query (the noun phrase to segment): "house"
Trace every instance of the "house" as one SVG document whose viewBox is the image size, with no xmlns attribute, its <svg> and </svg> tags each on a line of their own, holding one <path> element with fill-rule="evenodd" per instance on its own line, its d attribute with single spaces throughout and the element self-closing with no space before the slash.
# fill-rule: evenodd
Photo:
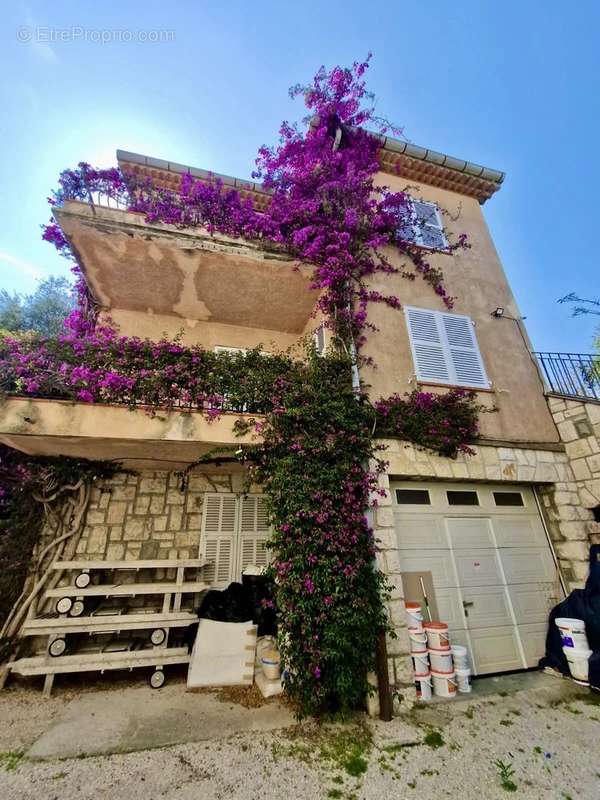
<svg viewBox="0 0 600 800">
<path fill-rule="evenodd" d="M 384 140 L 377 180 L 399 191 L 408 188 L 414 202 L 414 240 L 445 273 L 446 286 L 456 302 L 450 311 L 425 283 L 404 281 L 398 274 L 374 275 L 370 288 L 399 295 L 404 308 L 400 312 L 380 303 L 370 317 L 379 330 L 369 336 L 364 352 L 374 360 L 361 370 L 373 400 L 418 388 L 438 394 L 450 387 L 472 388 L 489 412 L 481 415 L 481 437 L 470 454 L 447 459 L 394 439 L 384 440 L 388 465 L 379 482 L 386 494 L 373 514 L 380 551 L 377 557 L 393 588 L 389 611 L 398 637 L 388 642 L 390 681 L 400 689 L 413 685 L 403 602 L 426 590 L 435 613 L 449 623 L 453 641 L 469 646 L 477 675 L 534 667 L 543 653 L 548 611 L 563 595 L 586 578 L 588 545 L 595 532 L 591 495 L 582 499 L 580 480 L 594 481 L 597 500 L 598 406 L 592 404 L 585 447 L 579 440 L 567 400 L 546 400 L 547 387 L 484 219 L 482 206 L 502 186 L 503 173 L 393 139 Z M 260 486 L 243 494 L 244 470 L 224 460 L 194 471 L 184 486 L 177 473 L 209 451 L 250 441 L 233 434 L 234 413 L 209 422 L 189 408 L 152 416 L 126 407 L 14 396 L 0 406 L 0 441 L 25 453 L 118 460 L 126 470 L 92 492 L 85 529 L 74 556 L 83 561 L 207 559 L 204 580 L 219 588 L 238 578 L 247 564 L 266 565 L 269 533 Z M 124 335 L 160 339 L 163 334 L 209 349 L 243 350 L 260 346 L 267 352 L 293 347 L 301 337 L 315 334 L 318 348 L 326 349 L 328 333 L 312 315 L 317 295 L 310 287 L 310 268 L 300 263 L 290 270 L 287 257 L 232 237 L 155 223 L 113 205 L 69 200 L 53 212 L 80 263 L 93 297 Z M 176 189 L 184 173 L 207 180 L 207 171 L 119 150 L 119 166 L 161 186 Z M 261 209 L 269 198 L 258 184 L 220 176 Z M 466 233 L 471 247 L 450 256 L 444 252 L 448 235 Z"/>
</svg>

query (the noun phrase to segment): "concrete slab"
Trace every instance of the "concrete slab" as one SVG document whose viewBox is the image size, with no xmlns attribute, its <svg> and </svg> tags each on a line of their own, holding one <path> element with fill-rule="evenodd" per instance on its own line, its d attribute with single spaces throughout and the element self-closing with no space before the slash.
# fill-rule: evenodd
<svg viewBox="0 0 600 800">
<path fill-rule="evenodd" d="M 295 720 L 291 712 L 275 700 L 261 707 L 248 709 L 217 699 L 216 693 L 190 693 L 183 690 L 181 684 L 165 686 L 158 692 L 144 686 L 108 691 L 98 691 L 73 698 L 56 717 L 50 726 L 30 747 L 26 755 L 34 759 L 61 758 L 129 752 L 212 739 L 225 738 L 237 733 L 280 729 L 293 725 Z"/>
</svg>

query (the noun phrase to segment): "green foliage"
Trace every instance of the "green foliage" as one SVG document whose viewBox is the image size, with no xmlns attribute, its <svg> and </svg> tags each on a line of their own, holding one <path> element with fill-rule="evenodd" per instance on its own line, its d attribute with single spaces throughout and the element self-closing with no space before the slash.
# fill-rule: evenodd
<svg viewBox="0 0 600 800">
<path fill-rule="evenodd" d="M 508 792 L 516 792 L 518 788 L 512 779 L 516 771 L 512 767 L 512 762 L 506 763 L 499 759 L 494 764 L 498 770 L 499 773 L 500 783 L 503 789 Z"/>
<path fill-rule="evenodd" d="M 71 292 L 71 285 L 67 279 L 63 277 L 51 276 L 41 281 L 33 293 L 25 295 L 17 293 L 10 293 L 5 290 L 0 290 L 0 328 L 13 333 L 20 333 L 28 331 L 35 331 L 45 336 L 57 335 L 63 332 L 63 322 L 75 306 Z"/>
<path fill-rule="evenodd" d="M 423 740 L 424 744 L 425 744 L 433 749 L 437 749 L 443 747 L 445 743 L 445 741 L 439 731 L 432 729 L 426 735 Z"/>
</svg>

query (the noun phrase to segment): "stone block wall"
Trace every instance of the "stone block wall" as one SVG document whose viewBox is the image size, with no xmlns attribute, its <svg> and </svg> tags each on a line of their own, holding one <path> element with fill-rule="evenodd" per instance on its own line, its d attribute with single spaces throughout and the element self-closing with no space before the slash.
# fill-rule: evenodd
<svg viewBox="0 0 600 800">
<path fill-rule="evenodd" d="M 204 494 L 208 492 L 239 492 L 242 486 L 242 475 L 191 473 L 185 487 L 181 491 L 181 477 L 175 473 L 147 471 L 136 474 L 118 473 L 112 478 L 93 488 L 87 514 L 85 527 L 76 551 L 76 558 L 89 560 L 158 559 L 198 558 L 199 550 Z"/>
<path fill-rule="evenodd" d="M 576 483 L 582 505 L 589 510 L 600 506 L 600 401 L 580 401 L 557 396 L 548 396 L 548 403 L 565 448 Z"/>
<path fill-rule="evenodd" d="M 410 647 L 405 619 L 400 557 L 398 553 L 389 480 L 406 478 L 519 483 L 525 483 L 535 487 L 541 499 L 542 510 L 568 590 L 581 586 L 587 574 L 589 546 L 597 523 L 592 522 L 592 513 L 581 505 L 577 484 L 567 453 L 515 447 L 476 446 L 474 456 L 460 454 L 456 460 L 444 458 L 397 440 L 381 440 L 387 449 L 384 454 L 389 468 L 378 480 L 386 496 L 377 498 L 378 506 L 374 512 L 373 523 L 379 546 L 378 566 L 386 575 L 391 588 L 389 615 L 395 634 L 387 643 L 390 682 L 397 690 L 396 705 L 398 710 L 414 702 L 413 670 L 409 655 Z"/>
</svg>

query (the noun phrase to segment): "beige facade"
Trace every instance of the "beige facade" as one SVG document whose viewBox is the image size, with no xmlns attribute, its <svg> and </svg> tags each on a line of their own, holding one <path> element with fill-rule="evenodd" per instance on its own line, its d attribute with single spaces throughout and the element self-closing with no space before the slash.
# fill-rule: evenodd
<svg viewBox="0 0 600 800">
<path fill-rule="evenodd" d="M 589 543 L 600 536 L 591 509 L 600 503 L 600 406 L 553 397 L 548 401 L 519 312 L 482 213 L 481 203 L 500 186 L 483 168 L 439 166 L 415 155 L 387 157 L 405 145 L 396 142 L 384 155 L 379 181 L 396 190 L 408 189 L 414 198 L 432 202 L 447 212 L 442 221 L 451 240 L 466 232 L 471 248 L 452 254 L 431 254 L 431 264 L 444 270 L 446 290 L 456 299 L 453 312 L 471 319 L 490 387 L 477 390 L 478 401 L 490 411 L 481 415 L 481 438 L 473 455 L 447 459 L 397 440 L 385 440 L 387 468 L 379 480 L 386 494 L 373 514 L 380 551 L 377 560 L 393 586 L 389 612 L 397 637 L 388 641 L 390 681 L 407 704 L 414 696 L 405 620 L 400 549 L 392 509 L 390 480 L 448 481 L 529 486 L 536 494 L 552 554 L 567 591 L 585 581 Z M 104 314 L 111 317 L 124 335 L 157 339 L 182 334 L 183 342 L 207 347 L 261 348 L 273 352 L 293 347 L 318 326 L 314 311 L 317 295 L 309 289 L 310 267 L 295 264 L 280 253 L 201 230 L 185 231 L 146 223 L 141 216 L 71 201 L 54 213 L 81 260 L 87 280 Z M 182 492 L 178 471 L 215 447 L 257 440 L 233 436 L 234 415 L 226 415 L 209 424 L 199 413 L 173 411 L 150 416 L 145 410 L 11 397 L 0 405 L 0 440 L 27 453 L 117 460 L 139 474 L 121 474 L 93 491 L 86 526 L 76 553 L 83 559 L 196 558 L 200 544 L 203 497 L 208 492 L 241 492 L 242 475 L 224 465 L 209 474 L 194 473 Z M 375 366 L 361 369 L 373 399 L 420 389 L 443 393 L 449 385 L 418 382 L 404 313 L 374 302 L 369 318 L 380 330 L 369 334 L 366 349 Z M 442 312 L 448 310 L 426 282 L 393 275 L 376 275 L 369 288 L 398 296 L 404 306 Z M 167 164 L 128 154 L 144 175 L 175 186 L 184 168 Z M 243 189 L 264 205 L 267 196 L 245 183 Z M 585 420 L 592 433 L 582 434 L 577 424 Z M 501 319 L 491 313 L 498 307 L 505 310 Z"/>
</svg>

